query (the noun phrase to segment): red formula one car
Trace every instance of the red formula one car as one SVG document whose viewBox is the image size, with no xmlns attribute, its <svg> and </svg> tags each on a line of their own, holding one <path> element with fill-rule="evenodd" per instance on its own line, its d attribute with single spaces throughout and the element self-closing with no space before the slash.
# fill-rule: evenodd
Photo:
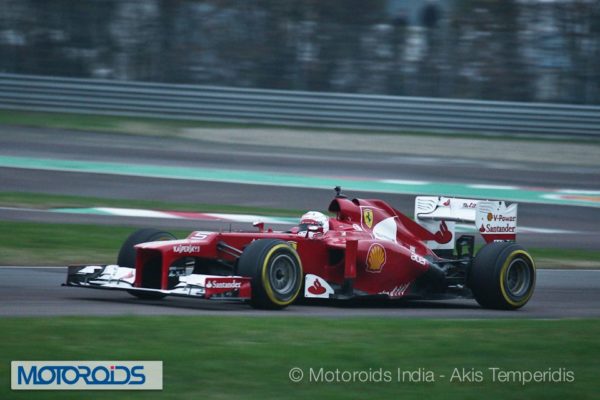
<svg viewBox="0 0 600 400">
<path fill-rule="evenodd" d="M 171 234 L 152 229 L 136 231 L 124 243 L 119 254 L 117 265 L 70 266 L 66 285 L 100 289 L 125 290 L 138 297 L 156 299 L 169 295 L 218 300 L 246 300 L 255 307 L 277 309 L 286 307 L 299 298 L 348 299 L 365 297 L 427 299 L 474 298 L 483 308 L 516 309 L 525 305 L 533 294 L 535 283 L 535 268 L 533 258 L 516 242 L 517 204 L 508 205 L 501 201 L 488 201 L 427 196 L 416 198 L 414 221 L 381 200 L 348 199 L 336 188 L 337 193 L 328 210 L 336 217 L 328 217 L 318 212 L 309 212 L 302 217 L 300 224 L 289 231 L 275 232 L 258 222 L 253 232 L 192 232 L 186 239 L 176 240 Z M 474 255 L 474 236 L 466 235 L 456 238 L 456 223 L 473 223 L 487 243 Z"/>
</svg>

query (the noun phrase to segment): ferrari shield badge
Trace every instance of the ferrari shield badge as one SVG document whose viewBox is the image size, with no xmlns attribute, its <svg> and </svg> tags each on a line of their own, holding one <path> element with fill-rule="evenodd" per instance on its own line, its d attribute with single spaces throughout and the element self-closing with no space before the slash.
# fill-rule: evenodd
<svg viewBox="0 0 600 400">
<path fill-rule="evenodd" d="M 364 208 L 362 214 L 364 226 L 365 224 L 369 229 L 372 228 L 373 222 L 373 210 L 369 208 Z"/>
</svg>

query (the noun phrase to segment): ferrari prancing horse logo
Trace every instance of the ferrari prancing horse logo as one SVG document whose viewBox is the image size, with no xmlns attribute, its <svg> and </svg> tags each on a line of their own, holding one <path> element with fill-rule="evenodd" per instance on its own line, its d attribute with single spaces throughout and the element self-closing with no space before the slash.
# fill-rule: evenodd
<svg viewBox="0 0 600 400">
<path fill-rule="evenodd" d="M 369 208 L 364 208 L 363 211 L 362 215 L 364 224 L 370 229 L 372 227 L 373 223 L 373 210 Z"/>
</svg>

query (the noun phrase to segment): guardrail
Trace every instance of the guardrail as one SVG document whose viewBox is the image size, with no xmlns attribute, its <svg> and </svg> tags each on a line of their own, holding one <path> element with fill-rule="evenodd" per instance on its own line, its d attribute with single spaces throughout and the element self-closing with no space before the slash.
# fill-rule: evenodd
<svg viewBox="0 0 600 400">
<path fill-rule="evenodd" d="M 175 119 L 269 124 L 311 127 L 324 127 L 374 130 L 488 134 L 495 133 L 600 137 L 600 107 L 537 103 L 525 103 L 368 95 L 251 89 L 194 85 L 168 84 L 7 74 L 0 74 L 0 108 L 4 109 L 83 113 L 87 114 L 152 117 Z"/>
</svg>

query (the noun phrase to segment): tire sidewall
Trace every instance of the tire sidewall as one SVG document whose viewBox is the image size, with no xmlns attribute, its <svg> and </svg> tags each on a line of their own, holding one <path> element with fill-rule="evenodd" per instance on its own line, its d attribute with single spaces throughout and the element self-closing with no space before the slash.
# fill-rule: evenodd
<svg viewBox="0 0 600 400">
<path fill-rule="evenodd" d="M 498 242 L 496 243 L 489 243 L 480 250 L 474 260 L 472 268 L 469 275 L 469 285 L 475 298 L 479 304 L 486 308 L 503 309 L 516 309 L 521 307 L 527 303 L 533 294 L 535 286 L 536 275 L 535 266 L 533 259 L 523 247 L 513 242 Z M 530 277 L 527 290 L 523 296 L 518 299 L 511 295 L 505 286 L 505 277 L 511 262 L 518 258 L 524 259 L 530 271 Z"/>
<path fill-rule="evenodd" d="M 295 301 L 300 293 L 304 277 L 303 274 L 302 264 L 297 252 L 286 241 L 275 239 L 261 239 L 253 242 L 247 246 L 238 262 L 238 273 L 243 276 L 247 276 L 252 278 L 252 298 L 251 302 L 255 307 L 262 308 L 280 309 L 289 305 Z M 291 295 L 283 299 L 272 286 L 269 277 L 269 272 L 273 265 L 273 261 L 281 254 L 287 255 L 294 262 L 296 278 L 296 282 Z"/>
<path fill-rule="evenodd" d="M 506 248 L 498 259 L 496 267 L 498 270 L 497 272 L 500 283 L 500 291 L 503 299 L 513 308 L 519 308 L 525 305 L 529 300 L 533 294 L 536 277 L 535 264 L 532 257 L 522 247 L 517 245 L 516 249 Z M 530 270 L 530 280 L 528 288 L 525 294 L 519 298 L 515 298 L 507 289 L 505 286 L 505 279 L 508 268 L 514 260 L 520 258 L 524 260 Z"/>
</svg>

